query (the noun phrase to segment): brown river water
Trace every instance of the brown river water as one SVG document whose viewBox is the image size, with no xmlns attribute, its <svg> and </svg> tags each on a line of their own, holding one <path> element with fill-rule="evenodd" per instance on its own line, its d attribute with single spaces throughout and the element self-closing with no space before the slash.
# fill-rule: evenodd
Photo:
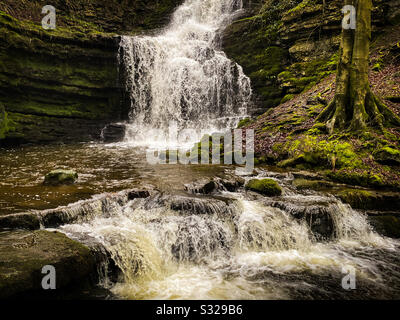
<svg viewBox="0 0 400 320">
<path fill-rule="evenodd" d="M 232 192 L 220 189 L 211 195 L 194 195 L 184 191 L 184 184 L 217 176 L 223 177 L 235 171 L 229 166 L 193 165 L 148 165 L 142 149 L 115 144 L 88 144 L 26 147 L 0 151 L 0 214 L 54 208 L 90 198 L 94 195 L 136 187 L 150 187 L 158 190 L 155 195 L 147 199 L 136 199 L 123 204 L 111 203 L 109 212 L 92 216 L 92 220 L 60 226 L 58 230 L 96 250 L 108 253 L 108 258 L 99 265 L 100 279 L 98 286 L 109 292 L 100 298 L 137 299 L 372 299 L 378 298 L 391 299 L 400 297 L 400 244 L 397 240 L 384 237 L 375 232 L 362 212 L 356 211 L 328 194 L 311 191 L 298 191 L 292 185 L 293 177 L 290 172 L 281 172 L 265 167 L 257 169 L 256 176 L 273 178 L 283 187 L 283 195 L 271 199 L 249 193 L 242 189 Z M 73 186 L 51 187 L 42 185 L 45 173 L 58 168 L 75 169 L 79 175 L 78 182 Z M 331 217 L 333 232 L 328 238 L 321 238 L 306 218 L 300 218 L 303 212 L 314 214 L 325 213 Z M 344 290 L 342 280 L 349 268 L 355 269 L 356 290 Z M 109 271 L 111 264 L 119 269 L 118 276 L 111 276 Z M 242 175 L 247 181 L 251 177 Z"/>
</svg>

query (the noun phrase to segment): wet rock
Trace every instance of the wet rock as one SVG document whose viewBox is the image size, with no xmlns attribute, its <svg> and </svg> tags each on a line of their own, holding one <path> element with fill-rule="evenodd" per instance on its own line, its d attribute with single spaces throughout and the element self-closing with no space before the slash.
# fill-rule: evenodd
<svg viewBox="0 0 400 320">
<path fill-rule="evenodd" d="M 176 235 L 176 242 L 171 247 L 171 252 L 177 261 L 186 261 L 199 262 L 203 260 L 205 256 L 209 256 L 212 252 L 227 252 L 232 244 L 230 235 L 220 224 L 205 220 L 200 221 L 193 216 L 188 216 L 179 225 Z"/>
<path fill-rule="evenodd" d="M 39 229 L 41 225 L 47 228 L 54 228 L 64 224 L 76 223 L 89 221 L 95 217 L 98 216 L 108 217 L 119 213 L 123 206 L 129 202 L 129 194 L 133 190 L 126 190 L 118 193 L 108 193 L 96 196 L 89 200 L 82 201 L 54 209 L 7 215 L 0 217 L 0 229 L 27 229 L 31 230 L 35 229 Z"/>
<path fill-rule="evenodd" d="M 295 218 L 301 220 L 305 220 L 310 227 L 311 231 L 317 240 L 327 240 L 332 239 L 335 235 L 334 221 L 332 217 L 337 209 L 334 203 L 313 201 L 273 201 L 268 200 L 263 203 L 269 206 L 278 208 L 290 214 Z"/>
<path fill-rule="evenodd" d="M 52 186 L 61 185 L 65 185 L 74 184 L 78 178 L 78 174 L 75 171 L 71 170 L 65 170 L 60 169 L 49 172 L 45 177 L 44 182 L 45 185 L 54 185 Z"/>
<path fill-rule="evenodd" d="M 374 215 L 368 217 L 368 220 L 375 230 L 382 235 L 393 238 L 400 238 L 400 216 L 398 215 Z"/>
<path fill-rule="evenodd" d="M 18 214 L 14 214 L 10 215 L 0 216 L 0 230 L 3 229 L 3 230 L 12 229 L 18 229 L 35 230 L 40 228 L 40 216 L 32 213 L 20 213 Z"/>
<path fill-rule="evenodd" d="M 245 179 L 241 177 L 235 176 L 228 176 L 223 178 L 217 177 L 211 180 L 207 180 L 205 179 L 200 181 L 185 185 L 185 190 L 192 194 L 210 194 L 217 191 L 225 191 L 234 192 L 238 190 L 239 188 L 243 187 L 245 183 Z"/>
<path fill-rule="evenodd" d="M 314 180 L 321 180 L 324 178 L 320 174 L 312 172 L 304 171 L 298 171 L 296 172 L 291 172 L 291 173 L 295 179 L 299 179 Z"/>
<path fill-rule="evenodd" d="M 93 256 L 88 248 L 79 243 L 72 240 L 63 234 L 58 232 L 38 231 L 31 232 L 27 231 L 0 232 L 0 254 L 1 258 L 0 267 L 0 298 L 5 298 L 26 292 L 37 291 L 42 290 L 41 282 L 44 276 L 41 272 L 43 267 L 50 264 L 56 268 L 56 288 L 59 289 L 72 284 L 84 281 L 91 275 L 96 273 L 95 268 L 95 262 Z"/>
<path fill-rule="evenodd" d="M 169 198 L 169 206 L 171 210 L 178 211 L 191 214 L 214 214 L 224 216 L 234 216 L 236 212 L 234 207 L 227 198 L 226 201 L 212 198 L 198 198 L 192 197 L 174 196 Z"/>
<path fill-rule="evenodd" d="M 369 190 L 347 188 L 341 190 L 335 194 L 339 199 L 345 203 L 349 204 L 353 209 L 376 210 L 398 210 L 400 207 L 400 193 L 396 192 L 384 192 Z"/>
<path fill-rule="evenodd" d="M 120 141 L 124 138 L 125 134 L 126 126 L 123 124 L 108 124 L 102 131 L 101 136 L 104 142 L 118 142 Z"/>
<path fill-rule="evenodd" d="M 276 181 L 271 179 L 264 179 L 260 180 L 256 179 L 251 179 L 246 185 L 246 189 L 249 190 L 268 196 L 280 196 L 282 193 L 282 189 Z"/>
<path fill-rule="evenodd" d="M 209 194 L 216 190 L 218 186 L 213 180 L 203 180 L 189 184 L 185 184 L 184 186 L 186 191 L 187 191 L 193 194 Z"/>
<path fill-rule="evenodd" d="M 128 192 L 128 200 L 141 199 L 150 197 L 150 191 L 146 190 L 133 190 Z"/>
<path fill-rule="evenodd" d="M 225 178 L 218 178 L 215 180 L 219 186 L 221 186 L 223 190 L 229 191 L 230 192 L 234 192 L 238 190 L 239 188 L 243 187 L 245 183 L 245 179 L 235 176 L 231 176 L 233 177 Z"/>
</svg>

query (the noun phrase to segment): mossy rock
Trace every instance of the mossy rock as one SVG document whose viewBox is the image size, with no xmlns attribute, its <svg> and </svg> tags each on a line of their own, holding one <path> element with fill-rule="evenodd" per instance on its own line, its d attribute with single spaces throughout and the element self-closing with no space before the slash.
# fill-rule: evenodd
<svg viewBox="0 0 400 320">
<path fill-rule="evenodd" d="M 62 233 L 56 232 L 50 232 L 41 230 L 32 232 L 26 231 L 9 231 L 0 233 L 0 298 L 5 298 L 12 297 L 19 294 L 36 291 L 43 291 L 41 284 L 43 277 L 42 268 L 47 265 L 55 266 L 56 271 L 56 285 L 57 291 L 61 288 L 74 284 L 78 284 L 88 279 L 91 274 L 95 274 L 95 259 L 88 248 L 81 244 L 70 239 Z"/>
<path fill-rule="evenodd" d="M 382 216 L 370 216 L 368 219 L 370 223 L 374 228 L 377 232 L 385 236 L 393 238 L 400 238 L 400 217 L 391 215 L 384 215 Z"/>
<path fill-rule="evenodd" d="M 381 211 L 386 210 L 397 210 L 400 206 L 400 193 L 394 192 L 381 192 L 370 190 L 366 190 L 347 188 L 339 191 L 336 195 L 339 199 L 345 203 L 349 204 L 352 208 L 356 209 L 373 210 L 377 210 Z"/>
<path fill-rule="evenodd" d="M 268 196 L 280 196 L 282 193 L 282 189 L 279 184 L 275 181 L 271 179 L 251 179 L 246 185 L 246 189 L 249 190 Z"/>
<path fill-rule="evenodd" d="M 240 129 L 238 128 L 242 128 L 251 123 L 251 119 L 249 118 L 244 118 L 246 119 L 242 119 L 239 123 L 237 128 Z"/>
<path fill-rule="evenodd" d="M 334 181 L 347 184 L 349 185 L 376 188 L 381 188 L 387 186 L 383 180 L 382 176 L 380 174 L 366 171 L 357 172 L 359 171 L 337 170 L 339 171 L 327 171 L 325 174 L 328 178 Z"/>
<path fill-rule="evenodd" d="M 374 154 L 373 155 L 376 161 L 382 164 L 391 165 L 400 165 L 400 151 L 396 149 L 389 147 L 384 147 L 374 152 Z"/>
<path fill-rule="evenodd" d="M 55 170 L 48 173 L 45 177 L 44 184 L 47 185 L 65 185 L 74 184 L 78 178 L 78 174 L 75 171 L 71 170 L 64 170 L 58 169 L 60 170 Z"/>
<path fill-rule="evenodd" d="M 301 179 L 294 179 L 293 184 L 297 189 L 301 190 L 306 189 L 319 190 L 324 189 L 331 188 L 335 185 L 332 182 L 320 180 L 311 180 L 303 179 L 299 178 Z"/>
</svg>

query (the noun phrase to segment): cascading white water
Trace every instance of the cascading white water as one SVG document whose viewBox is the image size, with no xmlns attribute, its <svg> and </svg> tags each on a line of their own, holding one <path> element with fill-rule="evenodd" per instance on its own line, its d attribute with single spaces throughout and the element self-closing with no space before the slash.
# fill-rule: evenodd
<svg viewBox="0 0 400 320">
<path fill-rule="evenodd" d="M 365 292 L 375 294 L 384 291 L 384 269 L 390 270 L 390 277 L 400 277 L 396 266 L 399 259 L 395 252 L 400 245 L 397 241 L 382 237 L 375 233 L 363 215 L 331 196 L 294 194 L 273 199 L 248 199 L 243 192 L 220 192 L 217 197 L 182 196 L 157 194 L 147 199 L 136 199 L 127 203 L 121 203 L 109 213 L 101 215 L 88 222 L 62 226 L 61 230 L 71 237 L 88 244 L 99 243 L 110 255 L 115 264 L 121 269 L 123 278 L 113 284 L 105 278 L 103 282 L 119 297 L 134 299 L 276 299 L 311 297 L 346 297 L 347 292 L 341 287 L 342 267 L 352 267 L 356 269 L 358 288 L 361 297 Z M 311 215 L 317 214 L 316 209 L 331 217 L 334 228 L 333 234 L 323 241 L 316 235 L 319 231 L 313 228 L 305 216 L 299 219 L 299 214 L 308 208 Z M 280 181 L 285 193 L 290 193 L 290 184 Z M 393 251 L 394 260 L 387 259 Z M 286 204 L 279 209 L 276 203 Z M 328 288 L 320 287 L 321 282 Z"/>
<path fill-rule="evenodd" d="M 242 0 L 186 0 L 176 11 L 169 26 L 158 36 L 123 36 L 120 43 L 120 55 L 125 70 L 126 88 L 130 95 L 131 104 L 130 119 L 125 140 L 139 146 L 175 145 L 180 143 L 173 137 L 168 137 L 168 129 L 172 122 L 180 129 L 195 129 L 197 134 L 191 142 L 199 140 L 202 134 L 229 129 L 236 125 L 238 121 L 246 115 L 251 95 L 250 79 L 244 75 L 241 67 L 227 58 L 225 54 L 218 49 L 217 33 L 232 20 L 233 14 L 242 8 Z"/>
</svg>

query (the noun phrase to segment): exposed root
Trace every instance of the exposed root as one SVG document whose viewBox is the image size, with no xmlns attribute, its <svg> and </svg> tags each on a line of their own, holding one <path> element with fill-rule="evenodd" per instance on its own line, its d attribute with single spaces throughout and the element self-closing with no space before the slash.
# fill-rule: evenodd
<svg viewBox="0 0 400 320">
<path fill-rule="evenodd" d="M 392 111 L 377 97 L 373 93 L 369 87 L 365 95 L 353 102 L 352 112 L 346 112 L 349 108 L 345 101 L 349 101 L 336 96 L 332 100 L 316 119 L 317 122 L 325 122 L 328 131 L 331 135 L 335 129 L 343 130 L 348 128 L 353 131 L 359 131 L 364 129 L 367 127 L 374 127 L 382 131 L 385 126 L 400 126 L 400 118 Z M 352 118 L 348 119 L 351 114 Z"/>
</svg>

